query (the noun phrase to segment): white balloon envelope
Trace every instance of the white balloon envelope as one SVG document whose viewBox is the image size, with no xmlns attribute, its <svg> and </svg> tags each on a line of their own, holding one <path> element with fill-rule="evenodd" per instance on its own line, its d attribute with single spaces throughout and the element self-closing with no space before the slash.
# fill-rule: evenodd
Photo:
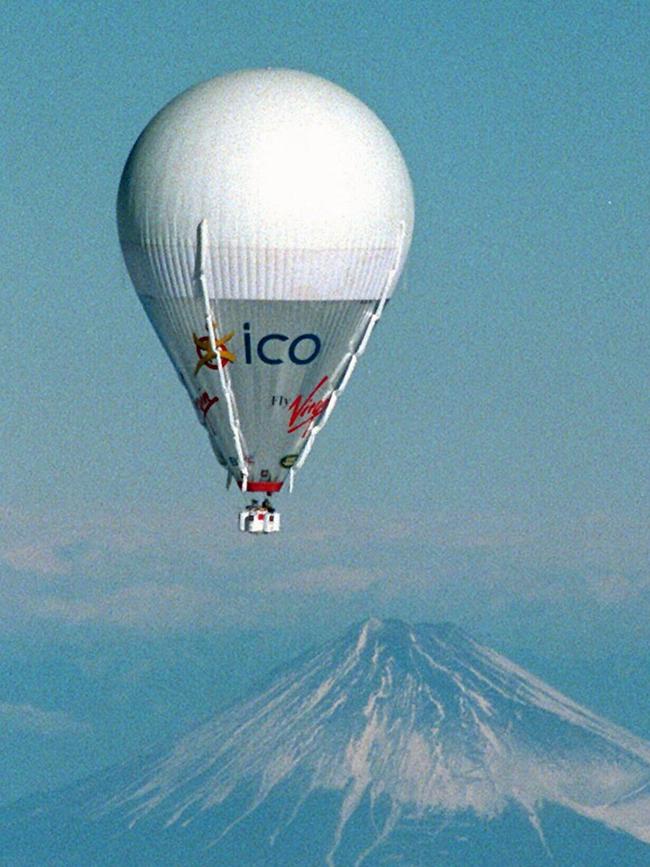
<svg viewBox="0 0 650 867">
<path fill-rule="evenodd" d="M 397 282 L 406 258 L 413 229 L 413 196 L 408 172 L 398 147 L 385 126 L 367 106 L 335 84 L 302 71 L 266 69 L 237 72 L 199 84 L 174 99 L 153 118 L 138 139 L 126 163 L 119 189 L 117 211 L 120 241 L 129 273 L 149 318 L 189 394 L 218 459 L 244 490 L 272 494 L 303 464 L 316 435 L 329 416 Z"/>
</svg>

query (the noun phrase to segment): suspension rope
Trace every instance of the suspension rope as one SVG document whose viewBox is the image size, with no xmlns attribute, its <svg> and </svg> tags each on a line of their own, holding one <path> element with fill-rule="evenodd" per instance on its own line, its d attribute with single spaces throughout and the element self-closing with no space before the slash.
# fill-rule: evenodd
<svg viewBox="0 0 650 867">
<path fill-rule="evenodd" d="M 400 262 L 406 231 L 406 222 L 401 221 L 395 258 L 386 278 L 382 292 L 372 312 L 368 314 L 368 318 L 361 341 L 355 351 L 346 353 L 333 374 L 332 381 L 336 383 L 337 377 L 342 376 L 339 384 L 331 393 L 325 412 L 317 425 L 314 419 L 311 425 L 307 441 L 301 452 L 299 457 L 289 474 L 289 487 L 291 492 L 293 488 L 295 474 L 304 464 L 313 446 L 316 437 L 326 424 L 339 397 L 345 389 L 361 355 L 365 352 L 368 342 L 376 324 L 380 319 L 395 281 Z"/>
<path fill-rule="evenodd" d="M 245 457 L 247 451 L 241 428 L 235 397 L 227 364 L 222 363 L 220 349 L 215 332 L 216 306 L 216 296 L 214 300 L 215 317 L 212 313 L 207 286 L 206 265 L 209 241 L 209 234 L 207 220 L 203 219 L 198 226 L 198 234 L 197 281 L 200 287 L 204 302 L 206 323 L 211 351 L 215 356 L 222 389 L 225 397 L 227 407 L 229 423 L 235 446 L 239 470 L 242 476 L 242 491 L 247 492 L 249 472 Z M 228 483 L 232 474 L 229 469 Z"/>
</svg>

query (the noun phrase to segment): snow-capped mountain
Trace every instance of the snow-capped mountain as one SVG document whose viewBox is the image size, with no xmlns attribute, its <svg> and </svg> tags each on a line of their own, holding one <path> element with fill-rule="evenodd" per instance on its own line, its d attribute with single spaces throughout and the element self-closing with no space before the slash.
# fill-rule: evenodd
<svg viewBox="0 0 650 867">
<path fill-rule="evenodd" d="M 536 865 L 650 865 L 650 744 L 593 715 L 498 654 L 478 644 L 454 627 L 370 620 L 273 675 L 264 688 L 172 744 L 56 795 L 20 804 L 0 817 L 0 864 L 219 865 L 223 867 L 350 867 L 466 865 Z"/>
</svg>

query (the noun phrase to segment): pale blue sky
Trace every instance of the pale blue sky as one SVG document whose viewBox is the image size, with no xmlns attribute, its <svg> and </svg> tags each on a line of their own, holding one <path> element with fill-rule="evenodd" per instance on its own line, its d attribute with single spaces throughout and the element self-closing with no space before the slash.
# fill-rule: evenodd
<svg viewBox="0 0 650 867">
<path fill-rule="evenodd" d="M 3 6 L 3 233 L 0 384 L 7 405 L 0 449 L 0 618 L 5 656 L 0 675 L 0 713 L 11 738 L 24 743 L 18 708 L 31 732 L 26 755 L 15 754 L 0 799 L 69 774 L 76 754 L 83 769 L 206 712 L 274 660 L 369 613 L 429 620 L 454 620 L 593 706 L 650 735 L 640 681 L 649 687 L 650 557 L 648 346 L 650 5 L 642 3 L 272 2 L 10 3 Z M 121 168 L 136 137 L 153 114 L 177 93 L 198 81 L 236 68 L 272 65 L 302 68 L 332 79 L 365 100 L 390 126 L 410 166 L 416 194 L 416 230 L 406 285 L 393 302 L 347 392 L 284 506 L 285 530 L 280 539 L 242 540 L 235 529 L 236 495 L 226 493 L 206 438 L 129 285 L 116 238 L 114 204 Z M 234 641 L 254 657 L 240 667 L 223 649 Z M 36 716 L 23 708 L 70 715 L 67 736 L 60 716 Z M 171 657 L 183 662 L 171 688 L 167 669 Z M 38 777 L 37 757 L 47 760 L 51 777 Z M 196 674 L 198 652 L 215 657 Z"/>
</svg>

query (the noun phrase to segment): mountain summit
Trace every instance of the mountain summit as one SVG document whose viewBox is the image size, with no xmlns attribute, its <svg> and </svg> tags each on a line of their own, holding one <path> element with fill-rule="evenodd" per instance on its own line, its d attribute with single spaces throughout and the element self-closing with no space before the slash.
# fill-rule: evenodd
<svg viewBox="0 0 650 867">
<path fill-rule="evenodd" d="M 415 625 L 371 619 L 274 674 L 264 688 L 172 744 L 51 797 L 17 805 L 0 817 L 0 835 L 10 843 L 0 855 L 0 864 L 219 865 L 223 867 L 335 867 L 513 865 L 650 865 L 650 745 L 585 710 L 500 655 L 476 643 L 454 626 Z"/>
</svg>

